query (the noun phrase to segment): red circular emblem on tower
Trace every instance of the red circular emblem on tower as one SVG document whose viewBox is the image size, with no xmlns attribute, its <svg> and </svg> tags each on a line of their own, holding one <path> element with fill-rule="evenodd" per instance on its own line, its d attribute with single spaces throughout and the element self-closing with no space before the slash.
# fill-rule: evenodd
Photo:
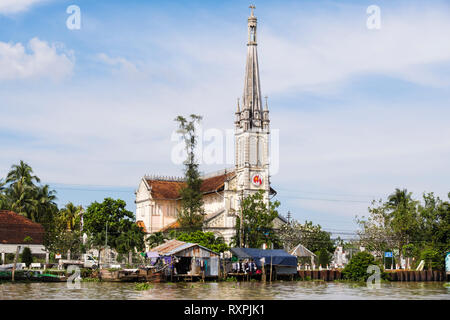
<svg viewBox="0 0 450 320">
<path fill-rule="evenodd" d="M 262 185 L 263 181 L 261 176 L 258 174 L 254 174 L 252 177 L 252 181 L 253 185 L 258 186 L 258 187 Z"/>
</svg>

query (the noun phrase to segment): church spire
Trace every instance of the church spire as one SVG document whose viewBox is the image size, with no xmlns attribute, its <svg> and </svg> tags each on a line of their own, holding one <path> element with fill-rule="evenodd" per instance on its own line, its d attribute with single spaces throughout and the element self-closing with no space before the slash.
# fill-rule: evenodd
<svg viewBox="0 0 450 320">
<path fill-rule="evenodd" d="M 261 95 L 257 49 L 257 19 L 254 15 L 255 5 L 250 5 L 251 15 L 248 19 L 248 42 L 247 47 L 248 47 L 246 67 L 242 111 L 248 110 L 248 119 L 250 123 L 250 127 L 261 127 L 261 116 L 262 110 Z"/>
</svg>

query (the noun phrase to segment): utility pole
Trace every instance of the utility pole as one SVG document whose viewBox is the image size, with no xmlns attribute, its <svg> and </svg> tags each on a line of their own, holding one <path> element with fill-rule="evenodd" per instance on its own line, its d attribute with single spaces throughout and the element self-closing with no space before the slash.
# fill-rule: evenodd
<svg viewBox="0 0 450 320">
<path fill-rule="evenodd" d="M 105 246 L 105 256 L 108 256 L 109 257 L 107 244 L 108 236 L 108 222 L 106 222 L 106 231 Z"/>
<path fill-rule="evenodd" d="M 19 251 L 21 247 L 22 246 L 17 246 L 16 251 L 16 252 L 13 264 L 12 275 L 12 282 L 16 281 L 15 280 L 15 275 L 16 265 L 19 253 Z"/>
</svg>

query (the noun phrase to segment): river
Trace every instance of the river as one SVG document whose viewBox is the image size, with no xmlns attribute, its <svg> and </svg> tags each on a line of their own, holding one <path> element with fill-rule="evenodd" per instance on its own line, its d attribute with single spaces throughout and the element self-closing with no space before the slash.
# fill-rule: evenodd
<svg viewBox="0 0 450 320">
<path fill-rule="evenodd" d="M 402 282 L 382 283 L 380 289 L 371 289 L 359 283 L 300 281 L 289 282 L 280 281 L 272 283 L 249 282 L 191 283 L 162 283 L 152 284 L 149 290 L 137 291 L 134 283 L 105 283 L 82 282 L 79 289 L 68 288 L 67 283 L 6 283 L 0 284 L 0 300 L 18 299 L 49 300 L 57 299 L 61 300 L 84 299 L 129 300 L 147 300 L 162 299 L 175 300 L 186 299 L 201 300 L 206 299 L 225 300 L 229 299 L 236 300 L 259 300 L 288 299 L 303 300 L 314 299 L 321 300 L 342 299 L 346 300 L 405 299 L 450 299 L 450 287 L 446 287 L 444 282 Z"/>
</svg>

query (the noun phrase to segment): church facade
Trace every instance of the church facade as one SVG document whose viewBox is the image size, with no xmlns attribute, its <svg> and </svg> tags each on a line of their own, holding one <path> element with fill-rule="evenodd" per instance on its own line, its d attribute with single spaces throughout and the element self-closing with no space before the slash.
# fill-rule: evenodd
<svg viewBox="0 0 450 320">
<path fill-rule="evenodd" d="M 264 106 L 262 100 L 257 49 L 257 21 L 252 8 L 251 15 L 248 19 L 248 37 L 244 89 L 242 100 L 238 100 L 235 115 L 235 167 L 203 176 L 201 189 L 203 196 L 205 216 L 204 225 L 204 231 L 214 232 L 218 236 L 222 236 L 228 244 L 235 234 L 236 219 L 240 213 L 240 200 L 260 190 L 264 192 L 264 201 L 269 201 L 270 197 L 277 193 L 270 187 L 269 162 L 269 150 L 270 124 L 267 97 Z M 177 211 L 180 207 L 180 199 L 179 192 L 185 183 L 182 178 L 168 178 L 153 176 L 146 176 L 142 178 L 136 193 L 136 221 L 149 234 L 177 227 Z M 286 222 L 284 218 L 280 216 L 274 223 L 276 227 Z"/>
</svg>

